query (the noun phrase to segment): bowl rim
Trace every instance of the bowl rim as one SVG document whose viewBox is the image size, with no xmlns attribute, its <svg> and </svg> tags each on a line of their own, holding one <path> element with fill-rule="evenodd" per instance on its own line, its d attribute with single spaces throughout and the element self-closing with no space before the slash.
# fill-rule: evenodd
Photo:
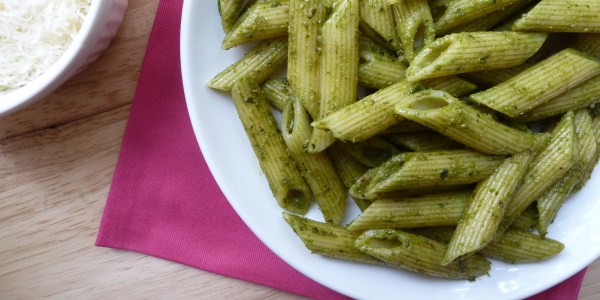
<svg viewBox="0 0 600 300">
<path fill-rule="evenodd" d="M 95 41 L 100 35 L 97 33 L 98 27 L 102 21 L 100 17 L 104 15 L 103 12 L 109 4 L 110 1 L 98 0 L 92 0 L 90 6 L 79 31 L 73 39 L 70 44 L 60 58 L 38 77 L 21 87 L 8 91 L 0 96 L 0 116 L 6 115 L 13 112 L 46 96 L 65 82 L 76 73 L 89 54 L 89 50 L 93 48 Z"/>
</svg>

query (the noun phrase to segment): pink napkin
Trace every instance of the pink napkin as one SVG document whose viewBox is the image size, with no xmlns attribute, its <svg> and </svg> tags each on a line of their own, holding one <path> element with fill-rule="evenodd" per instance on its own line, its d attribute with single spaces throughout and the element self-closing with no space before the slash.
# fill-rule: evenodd
<svg viewBox="0 0 600 300">
<path fill-rule="evenodd" d="M 346 299 L 346 297 L 318 284 L 287 265 L 258 240 L 237 215 L 219 189 L 206 164 L 194 136 L 185 103 L 180 71 L 179 50 L 179 33 L 182 5 L 182 0 L 159 1 L 160 2 L 127 126 L 119 158 L 98 235 L 96 245 L 139 252 L 220 274 L 245 280 L 317 299 Z M 585 271 L 581 271 L 570 279 L 530 299 L 576 299 Z"/>
</svg>

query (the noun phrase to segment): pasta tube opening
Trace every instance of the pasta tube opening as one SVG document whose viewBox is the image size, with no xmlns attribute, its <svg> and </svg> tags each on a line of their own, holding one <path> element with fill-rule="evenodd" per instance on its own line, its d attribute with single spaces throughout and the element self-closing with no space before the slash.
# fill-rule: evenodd
<svg viewBox="0 0 600 300">
<path fill-rule="evenodd" d="M 413 49 L 415 53 L 419 52 L 424 46 L 425 42 L 425 34 L 427 29 L 426 28 L 425 23 L 421 22 L 423 23 L 420 23 L 414 35 L 413 42 Z"/>
<path fill-rule="evenodd" d="M 281 121 L 282 123 L 281 127 L 284 131 L 284 135 L 292 135 L 294 128 L 295 123 L 294 112 L 295 105 L 294 101 L 292 101 L 287 105 L 285 106 L 282 112 L 283 117 Z"/>
<path fill-rule="evenodd" d="M 434 66 L 437 61 L 444 57 L 445 52 L 453 45 L 453 41 L 449 39 L 443 40 L 438 40 L 439 42 L 433 44 L 429 47 L 423 50 L 420 55 L 415 58 L 412 64 L 415 68 L 422 69 L 428 66 Z"/>
<path fill-rule="evenodd" d="M 413 102 L 407 105 L 408 110 L 409 109 L 421 111 L 427 111 L 439 109 L 446 107 L 450 104 L 446 99 L 439 97 L 434 96 L 436 95 L 428 95 L 428 97 L 420 98 L 414 98 Z"/>
<path fill-rule="evenodd" d="M 430 8 L 433 21 L 436 22 L 445 14 L 448 8 L 448 4 L 446 0 L 435 0 L 431 1 L 431 0 L 429 2 L 429 6 Z"/>
<path fill-rule="evenodd" d="M 285 206 L 291 208 L 290 211 L 301 211 L 306 209 L 307 195 L 306 191 L 292 188 L 291 188 L 284 191 L 283 198 L 283 202 Z"/>
<path fill-rule="evenodd" d="M 385 249 L 392 250 L 395 248 L 408 248 L 411 246 L 409 241 L 399 235 L 394 231 L 371 231 L 372 234 L 365 235 L 365 237 L 362 242 L 364 245 L 373 249 Z"/>
</svg>

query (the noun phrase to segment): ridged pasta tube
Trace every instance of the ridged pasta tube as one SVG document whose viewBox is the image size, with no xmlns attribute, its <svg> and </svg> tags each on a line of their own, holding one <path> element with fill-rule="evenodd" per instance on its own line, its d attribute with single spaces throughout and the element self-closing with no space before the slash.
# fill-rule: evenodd
<svg viewBox="0 0 600 300">
<path fill-rule="evenodd" d="M 538 140 L 535 133 L 518 130 L 495 121 L 493 117 L 465 104 L 461 101 L 442 91 L 426 90 L 411 95 L 405 98 L 396 105 L 395 109 L 401 116 L 424 125 L 472 148 L 490 154 L 512 154 L 533 148 Z"/>
<path fill-rule="evenodd" d="M 405 56 L 408 62 L 412 62 L 415 56 L 422 48 L 427 46 L 432 43 L 435 38 L 435 29 L 431 14 L 427 0 L 394 0 L 389 2 L 394 13 L 398 34 L 402 42 Z"/>
<path fill-rule="evenodd" d="M 270 105 L 280 111 L 282 111 L 286 105 L 290 100 L 291 95 L 289 89 L 290 89 L 288 81 L 284 78 L 280 78 L 278 79 L 270 79 L 264 82 L 261 86 L 264 94 Z"/>
<path fill-rule="evenodd" d="M 513 30 L 539 31 L 556 32 L 600 32 L 600 2 L 593 0 L 543 0 L 531 10 L 524 15 L 521 19 L 517 20 L 513 26 Z"/>
<path fill-rule="evenodd" d="M 438 18 L 435 25 L 436 31 L 439 36 L 446 33 L 452 29 L 464 24 L 501 11 L 523 0 L 455 0 L 453 1 L 448 1 L 447 7 L 443 15 Z"/>
<path fill-rule="evenodd" d="M 495 32 L 471 32 L 451 34 L 435 40 L 432 44 L 422 50 L 414 59 L 406 72 L 406 76 L 409 81 L 416 81 L 428 78 L 432 78 L 485 70 L 506 68 L 521 64 L 538 51 L 546 39 L 547 34 L 541 33 Z"/>
<path fill-rule="evenodd" d="M 555 240 L 528 232 L 510 229 L 506 231 L 497 239 L 481 250 L 480 253 L 486 256 L 511 263 L 519 263 L 543 261 L 552 257 L 560 253 L 564 249 L 564 245 L 560 242 Z"/>
<path fill-rule="evenodd" d="M 574 162 L 576 150 L 576 135 L 573 120 L 574 116 L 573 112 L 568 112 L 561 120 L 552 131 L 550 140 L 540 149 L 526 174 L 525 174 L 523 183 L 516 191 L 506 207 L 505 216 L 499 230 L 504 230 L 534 201 L 539 197 L 549 188 L 568 172 Z"/>
<path fill-rule="evenodd" d="M 237 19 L 243 12 L 246 7 L 254 2 L 254 0 L 218 0 L 218 4 L 219 12 L 221 19 L 222 26 L 225 33 L 228 33 L 233 25 Z"/>
<path fill-rule="evenodd" d="M 448 33 L 471 32 L 487 31 L 524 8 L 533 0 L 521 0 L 515 2 L 499 11 L 486 15 L 474 20 L 460 25 L 448 31 Z"/>
<path fill-rule="evenodd" d="M 326 17 L 325 8 L 320 0 L 290 0 L 289 25 L 288 39 L 289 43 L 288 54 L 288 63 L 287 76 L 291 89 L 300 100 L 302 104 L 312 118 L 317 118 L 319 110 L 320 67 L 319 47 L 318 43 L 319 33 L 319 29 Z"/>
<path fill-rule="evenodd" d="M 596 76 L 559 95 L 536 107 L 515 119 L 520 122 L 529 122 L 541 120 L 550 117 L 563 114 L 569 111 L 587 107 L 588 106 L 600 102 L 600 76 Z"/>
<path fill-rule="evenodd" d="M 320 106 L 317 120 L 325 117 L 331 113 L 356 102 L 358 79 L 359 49 L 358 38 L 359 6 L 359 0 L 341 0 L 334 8 L 334 12 L 321 28 L 322 38 L 320 76 Z M 336 140 L 331 132 L 314 127 L 307 152 L 314 153 L 322 151 L 332 144 Z"/>
<path fill-rule="evenodd" d="M 296 164 L 290 155 L 283 139 L 277 128 L 277 123 L 256 81 L 250 77 L 243 77 L 237 81 L 233 87 L 232 94 L 237 112 L 267 180 L 270 188 L 279 205 L 284 209 L 294 213 L 305 214 L 311 204 L 312 195 Z"/>
<path fill-rule="evenodd" d="M 281 129 L 284 140 L 287 145 L 292 158 L 296 161 L 302 174 L 314 195 L 317 203 L 327 223 L 340 224 L 344 216 L 346 205 L 347 192 L 344 186 L 336 172 L 334 167 L 326 153 L 320 153 L 310 154 L 305 151 L 305 144 L 311 134 L 310 118 L 298 100 L 288 102 L 283 112 Z"/>
<path fill-rule="evenodd" d="M 511 263 L 535 262 L 548 259 L 558 254 L 564 249 L 564 245 L 558 241 L 537 235 L 532 233 L 528 230 L 526 231 L 511 227 L 486 246 L 478 251 L 479 254 Z M 434 227 L 411 229 L 413 233 L 445 243 L 449 242 L 454 232 L 453 228 L 447 226 L 443 227 Z"/>
<path fill-rule="evenodd" d="M 363 22 L 378 34 L 389 44 L 394 48 L 400 48 L 401 42 L 396 31 L 396 25 L 394 15 L 392 9 L 387 0 L 360 0 L 360 16 L 361 22 Z"/>
<path fill-rule="evenodd" d="M 451 262 L 460 257 L 469 255 L 483 248 L 493 240 L 497 229 L 504 215 L 504 208 L 512 195 L 520 183 L 534 155 L 532 151 L 524 151 L 505 160 L 501 166 L 489 177 L 478 184 L 466 208 L 448 245 L 448 249 L 442 263 L 446 264 Z"/>
<path fill-rule="evenodd" d="M 358 237 L 358 235 L 349 231 L 342 227 L 337 225 L 318 222 L 284 212 L 283 216 L 286 221 L 292 228 L 308 249 L 313 253 L 340 259 L 380 265 L 386 264 L 377 259 L 358 250 L 355 246 L 355 241 Z"/>
<path fill-rule="evenodd" d="M 422 188 L 423 189 L 441 186 L 454 186 L 474 183 L 482 180 L 494 172 L 497 167 L 502 163 L 503 158 L 498 156 L 491 156 L 472 150 L 450 150 L 446 151 L 418 152 L 402 153 L 393 157 L 381 165 L 366 172 L 349 191 L 354 196 L 369 199 L 377 199 L 390 192 Z"/>
<path fill-rule="evenodd" d="M 576 186 L 585 176 L 594 165 L 594 159 L 597 149 L 597 145 L 593 130 L 592 119 L 586 109 L 580 109 L 574 113 L 574 123 L 577 142 L 576 157 L 573 164 L 567 173 L 558 181 L 537 199 L 537 205 L 539 213 L 538 231 L 544 236 L 547 232 L 548 227 L 557 215 L 559 209 Z"/>
<path fill-rule="evenodd" d="M 245 43 L 278 37 L 287 35 L 289 7 L 288 0 L 259 0 L 254 4 L 245 12 L 239 18 L 225 37 L 222 44 L 222 48 L 226 50 Z"/>
<path fill-rule="evenodd" d="M 411 83 L 404 80 L 368 96 L 361 100 L 331 114 L 327 117 L 312 123 L 313 127 L 321 128 L 331 131 L 336 138 L 343 141 L 347 141 L 356 142 L 363 141 L 383 132 L 390 127 L 405 119 L 394 112 L 394 106 L 406 96 L 412 93 L 420 91 L 425 88 L 438 89 L 443 89 L 454 95 L 460 95 L 476 89 L 476 86 L 468 82 L 457 77 L 447 77 L 434 79 L 425 80 L 419 83 Z"/>
<path fill-rule="evenodd" d="M 482 92 L 471 95 L 472 100 L 512 117 L 516 117 L 542 104 L 600 73 L 600 62 L 574 49 L 565 49 L 500 84 Z M 553 75 L 560 74 L 560 76 Z"/>
<path fill-rule="evenodd" d="M 400 268 L 432 276 L 448 278 L 473 280 L 477 277 L 487 274 L 490 269 L 490 262 L 480 255 L 473 255 L 460 261 L 454 262 L 445 266 L 440 265 L 447 248 L 445 244 L 417 235 L 398 230 L 384 229 L 366 231 L 357 238 L 355 245 L 359 250 L 387 263 Z"/>
<path fill-rule="evenodd" d="M 351 223 L 347 227 L 348 230 L 355 232 L 360 232 L 371 229 L 379 229 L 394 228 L 398 229 L 450 225 L 456 225 L 460 219 L 472 193 L 471 190 L 464 191 L 427 195 L 415 197 L 395 199 L 380 199 L 376 200 L 362 213 Z"/>
<path fill-rule="evenodd" d="M 265 81 L 274 71 L 278 69 L 286 62 L 288 45 L 287 38 L 278 38 L 278 39 L 263 41 L 255 47 L 238 61 L 215 76 L 208 84 L 209 88 L 230 92 L 236 81 L 243 77 L 249 76 L 253 78 L 259 83 Z"/>
<path fill-rule="evenodd" d="M 359 49 L 360 63 L 358 71 L 358 82 L 370 88 L 382 89 L 402 80 L 404 76 L 405 71 L 408 66 L 392 53 L 387 48 L 380 46 L 367 37 L 361 36 L 359 39 Z"/>
</svg>

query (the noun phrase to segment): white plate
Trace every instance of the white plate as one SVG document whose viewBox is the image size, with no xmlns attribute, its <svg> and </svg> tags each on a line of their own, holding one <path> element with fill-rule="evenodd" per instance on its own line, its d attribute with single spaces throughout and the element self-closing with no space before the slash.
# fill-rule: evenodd
<svg viewBox="0 0 600 300">
<path fill-rule="evenodd" d="M 181 33 L 181 59 L 184 88 L 188 107 L 195 134 L 210 169 L 220 187 L 236 211 L 256 235 L 281 258 L 305 275 L 330 288 L 353 298 L 370 299 L 519 299 L 536 294 L 568 278 L 595 260 L 600 254 L 600 173 L 598 168 L 588 185 L 564 205 L 550 230 L 550 236 L 564 243 L 566 248 L 561 254 L 545 262 L 512 265 L 494 261 L 489 278 L 485 276 L 473 282 L 436 279 L 402 271 L 356 263 L 334 260 L 311 254 L 283 220 L 280 209 L 273 198 L 239 120 L 229 95 L 211 90 L 205 84 L 216 74 L 240 58 L 247 49 L 221 50 L 220 45 L 224 35 L 221 29 L 216 0 L 188 0 L 184 3 Z M 313 219 L 323 220 L 314 206 L 308 216 Z M 359 212 L 354 206 L 349 215 L 355 215 Z"/>
</svg>

